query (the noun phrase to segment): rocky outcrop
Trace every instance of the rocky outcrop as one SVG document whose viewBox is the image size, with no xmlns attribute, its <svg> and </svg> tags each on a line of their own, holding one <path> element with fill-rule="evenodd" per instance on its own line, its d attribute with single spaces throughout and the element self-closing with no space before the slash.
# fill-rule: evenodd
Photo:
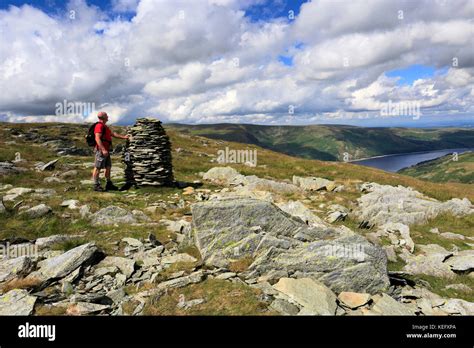
<svg viewBox="0 0 474 348">
<path fill-rule="evenodd" d="M 50 281 L 62 278 L 70 274 L 81 266 L 93 263 L 101 257 L 99 249 L 95 245 L 94 243 L 87 243 L 72 249 L 58 256 L 47 259 L 38 263 L 39 269 L 28 276 L 27 278 L 38 279 L 44 283 L 48 283 Z"/>
<path fill-rule="evenodd" d="M 146 221 L 149 221 L 149 219 L 143 212 L 136 210 L 130 212 L 127 210 L 120 207 L 114 206 L 109 206 L 98 211 L 92 215 L 92 225 L 108 225 L 120 223 L 125 224 L 129 224 Z"/>
<path fill-rule="evenodd" d="M 368 227 L 390 223 L 401 223 L 407 225 L 419 223 L 424 223 L 429 219 L 436 217 L 438 214 L 447 212 L 457 216 L 461 216 L 474 213 L 474 208 L 469 200 L 465 198 L 461 200 L 456 198 L 445 202 L 441 202 L 427 197 L 411 188 L 400 186 L 381 185 L 374 183 L 367 183 L 362 185 L 361 190 L 364 192 L 368 192 L 358 199 L 358 206 L 355 211 L 355 215 L 361 222 L 361 227 Z"/>
<path fill-rule="evenodd" d="M 30 296 L 26 290 L 17 289 L 13 289 L 0 297 L 0 315 L 6 315 L 25 316 L 30 315 L 33 311 L 36 300 L 36 297 Z"/>
<path fill-rule="evenodd" d="M 321 283 L 308 278 L 295 279 L 289 278 L 281 278 L 278 283 L 272 286 L 278 291 L 284 294 L 302 307 L 300 314 L 309 315 L 335 315 L 337 306 L 335 294 L 327 287 Z"/>
<path fill-rule="evenodd" d="M 310 227 L 301 220 L 286 213 L 270 202 L 244 198 L 226 198 L 196 204 L 192 206 L 194 237 L 195 242 L 206 262 L 213 265 L 226 266 L 232 261 L 245 257 L 252 257 L 255 261 L 249 266 L 248 277 L 258 277 L 272 271 L 285 270 L 295 278 L 311 278 L 318 279 L 335 291 L 350 291 L 374 293 L 389 286 L 386 270 L 386 256 L 382 249 L 369 243 L 366 239 L 353 233 L 328 227 Z"/>
<path fill-rule="evenodd" d="M 305 177 L 293 176 L 293 184 L 300 187 L 304 190 L 311 191 L 316 191 L 323 190 L 332 191 L 336 187 L 334 182 L 323 178 L 313 177 Z"/>
<path fill-rule="evenodd" d="M 32 271 L 34 267 L 34 263 L 30 257 L 26 256 L 22 256 L 16 258 L 0 260 L 0 282 L 4 282 L 18 277 L 25 276 L 31 271 Z"/>
</svg>

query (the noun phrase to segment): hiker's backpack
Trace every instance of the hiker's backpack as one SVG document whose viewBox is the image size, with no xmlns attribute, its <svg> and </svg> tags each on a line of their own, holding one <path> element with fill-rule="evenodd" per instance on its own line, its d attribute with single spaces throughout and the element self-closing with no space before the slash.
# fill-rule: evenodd
<svg viewBox="0 0 474 348">
<path fill-rule="evenodd" d="M 100 122 L 97 122 L 90 126 L 90 127 L 86 136 L 86 139 L 87 145 L 91 146 L 96 146 L 95 133 L 94 133 L 96 125 Z M 103 132 L 102 130 L 101 139 L 103 136 L 105 131 L 105 127 L 103 127 Z"/>
</svg>

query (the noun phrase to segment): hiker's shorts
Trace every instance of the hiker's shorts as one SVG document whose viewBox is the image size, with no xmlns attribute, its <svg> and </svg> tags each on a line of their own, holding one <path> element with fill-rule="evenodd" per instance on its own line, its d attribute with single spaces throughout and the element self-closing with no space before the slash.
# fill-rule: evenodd
<svg viewBox="0 0 474 348">
<path fill-rule="evenodd" d="M 107 168 L 112 166 L 111 158 L 109 152 L 109 155 L 105 157 L 100 150 L 95 150 L 95 165 L 94 163 L 95 168 L 100 169 L 102 169 Z"/>
</svg>

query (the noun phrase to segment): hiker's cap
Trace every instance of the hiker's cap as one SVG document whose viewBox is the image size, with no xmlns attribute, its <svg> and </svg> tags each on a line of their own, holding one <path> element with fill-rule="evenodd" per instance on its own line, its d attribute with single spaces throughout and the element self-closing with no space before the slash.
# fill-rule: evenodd
<svg viewBox="0 0 474 348">
<path fill-rule="evenodd" d="M 102 111 L 100 111 L 97 116 L 99 119 L 102 119 L 108 116 L 106 112 Z"/>
</svg>

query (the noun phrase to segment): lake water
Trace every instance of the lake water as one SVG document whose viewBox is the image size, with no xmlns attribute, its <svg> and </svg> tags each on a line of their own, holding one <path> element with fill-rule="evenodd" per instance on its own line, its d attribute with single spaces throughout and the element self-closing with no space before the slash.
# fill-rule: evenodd
<svg viewBox="0 0 474 348">
<path fill-rule="evenodd" d="M 401 154 L 383 156 L 354 161 L 350 163 L 353 163 L 380 169 L 390 172 L 396 172 L 403 168 L 409 167 L 424 161 L 435 159 L 454 152 L 461 153 L 468 151 L 474 151 L 474 149 L 464 148 L 459 149 L 449 149 L 415 153 Z"/>
</svg>

